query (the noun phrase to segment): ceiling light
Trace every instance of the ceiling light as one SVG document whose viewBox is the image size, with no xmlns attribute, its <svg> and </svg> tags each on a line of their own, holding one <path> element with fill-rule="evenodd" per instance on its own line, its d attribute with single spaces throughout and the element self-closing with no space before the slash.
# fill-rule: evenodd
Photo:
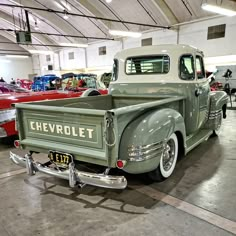
<svg viewBox="0 0 236 236">
<path fill-rule="evenodd" d="M 61 46 L 75 47 L 84 48 L 88 47 L 88 44 L 84 44 L 72 43 L 60 43 Z"/>
<path fill-rule="evenodd" d="M 107 3 L 111 3 L 113 1 L 111 0 L 106 0 Z"/>
<path fill-rule="evenodd" d="M 65 9 L 64 12 L 63 18 L 67 20 L 69 17 L 67 14 L 67 11 Z"/>
<path fill-rule="evenodd" d="M 36 20 L 35 22 L 34 30 L 35 28 L 35 30 L 39 30 L 39 28 Z"/>
<path fill-rule="evenodd" d="M 32 54 L 44 54 L 48 55 L 49 54 L 53 54 L 53 51 L 48 51 L 44 50 L 46 51 L 42 50 L 27 50 Z"/>
<path fill-rule="evenodd" d="M 223 7 L 221 6 L 214 5 L 206 3 L 203 3 L 205 4 L 201 4 L 203 5 L 201 6 L 204 10 L 216 13 L 228 16 L 234 16 L 236 15 L 236 11 L 231 10 Z"/>
<path fill-rule="evenodd" d="M 27 58 L 30 56 L 26 55 L 6 55 L 7 58 Z"/>
<path fill-rule="evenodd" d="M 111 35 L 118 36 L 124 36 L 138 38 L 142 36 L 143 35 L 139 32 L 123 31 L 113 30 L 109 30 L 109 32 Z"/>
</svg>

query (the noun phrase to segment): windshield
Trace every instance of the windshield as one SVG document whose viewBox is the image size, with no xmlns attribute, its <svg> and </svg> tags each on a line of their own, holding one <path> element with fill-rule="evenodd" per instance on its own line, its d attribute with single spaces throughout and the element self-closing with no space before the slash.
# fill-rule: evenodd
<svg viewBox="0 0 236 236">
<path fill-rule="evenodd" d="M 126 74 L 130 75 L 135 74 L 165 74 L 169 72 L 170 62 L 169 56 L 165 55 L 157 55 L 155 56 L 146 56 L 140 57 L 128 58 L 126 61 Z"/>
</svg>

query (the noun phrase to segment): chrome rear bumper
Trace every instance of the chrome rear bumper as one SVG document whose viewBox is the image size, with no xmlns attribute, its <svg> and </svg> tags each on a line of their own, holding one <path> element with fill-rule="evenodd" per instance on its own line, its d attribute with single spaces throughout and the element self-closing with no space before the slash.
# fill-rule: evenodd
<svg viewBox="0 0 236 236">
<path fill-rule="evenodd" d="M 74 187 L 78 184 L 86 184 L 95 186 L 100 187 L 114 189 L 122 189 L 126 188 L 127 184 L 127 179 L 123 176 L 114 176 L 103 174 L 99 174 L 80 171 L 76 169 L 74 163 L 70 163 L 69 168 L 69 169 L 61 171 L 48 167 L 47 167 L 40 163 L 34 161 L 31 155 L 27 154 L 23 157 L 20 156 L 11 152 L 10 153 L 10 159 L 16 164 L 26 168 L 29 175 L 33 175 L 37 172 L 41 172 L 49 175 L 63 179 L 68 180 L 69 182 L 70 187 Z"/>
</svg>

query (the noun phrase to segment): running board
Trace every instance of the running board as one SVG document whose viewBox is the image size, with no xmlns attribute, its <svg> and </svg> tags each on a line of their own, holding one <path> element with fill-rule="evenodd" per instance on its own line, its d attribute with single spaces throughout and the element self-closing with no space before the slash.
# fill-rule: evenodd
<svg viewBox="0 0 236 236">
<path fill-rule="evenodd" d="M 208 130 L 205 129 L 201 130 L 195 134 L 187 137 L 186 146 L 186 154 L 196 147 L 197 146 L 204 141 L 205 141 L 212 135 L 213 131 L 212 130 Z"/>
</svg>

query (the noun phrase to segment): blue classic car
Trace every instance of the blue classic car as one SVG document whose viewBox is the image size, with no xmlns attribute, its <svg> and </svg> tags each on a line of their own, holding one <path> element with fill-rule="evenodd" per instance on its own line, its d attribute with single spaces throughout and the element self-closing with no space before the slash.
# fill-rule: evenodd
<svg viewBox="0 0 236 236">
<path fill-rule="evenodd" d="M 32 90 L 35 91 L 41 91 L 54 90 L 55 88 L 55 87 L 54 83 L 51 83 L 57 79 L 59 79 L 59 77 L 53 74 L 47 74 L 49 75 L 39 76 L 34 77 L 34 81 L 32 85 Z"/>
</svg>

